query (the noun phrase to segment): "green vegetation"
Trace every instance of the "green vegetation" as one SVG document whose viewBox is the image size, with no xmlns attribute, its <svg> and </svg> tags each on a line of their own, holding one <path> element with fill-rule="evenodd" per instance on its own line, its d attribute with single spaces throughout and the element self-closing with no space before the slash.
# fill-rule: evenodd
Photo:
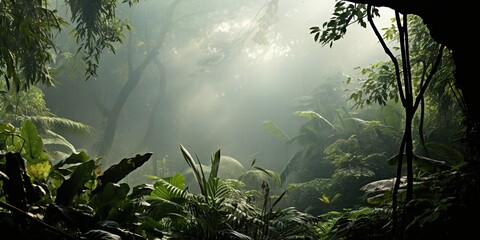
<svg viewBox="0 0 480 240">
<path fill-rule="evenodd" d="M 436 29 L 423 22 L 431 16 L 414 15 L 402 6 L 389 6 L 396 10 L 390 26 L 379 31 L 374 20 L 380 16 L 382 4 L 375 1 L 335 1 L 333 16 L 320 27 L 310 28 L 314 41 L 332 47 L 347 34 L 347 28 L 354 23 L 371 28 L 389 59 L 356 69 L 357 76 L 334 75 L 297 101 L 291 117 L 300 123 L 296 134 L 290 134 L 273 120 L 264 120 L 260 126 L 284 145 L 285 155 L 292 153 L 279 172 L 259 166 L 264 163 L 254 157 L 249 167 L 216 149 L 208 162 L 204 162 L 185 145 L 179 143 L 178 150 L 184 171 L 176 171 L 168 155 L 155 159 L 152 152 L 136 153 L 119 161 L 104 156 L 111 150 L 122 110 L 142 75 L 150 63 L 155 63 L 161 88 L 146 128 L 149 132 L 138 147 L 153 141 L 154 113 L 162 111 L 158 104 L 165 94 L 167 61 L 162 63 L 158 57 L 160 51 L 171 52 L 170 61 L 179 56 L 176 47 L 167 48 L 166 36 L 177 36 L 190 48 L 201 45 L 181 34 L 204 31 L 212 25 L 218 33 L 234 25 L 215 25 L 217 20 L 228 13 L 212 10 L 195 12 L 197 5 L 182 5 L 184 1 L 176 0 L 162 4 L 162 26 L 144 31 L 158 30 L 158 43 L 130 39 L 124 48 L 120 45 L 133 28 L 116 14 L 142 3 L 134 0 L 125 0 L 117 6 L 118 1 L 65 1 L 69 18 L 62 17 L 51 1 L 2 0 L 0 4 L 0 182 L 0 223 L 4 235 L 24 239 L 246 239 L 252 240 L 287 239 L 357 240 L 362 239 L 443 239 L 478 233 L 475 220 L 479 212 L 480 192 L 478 118 L 471 104 L 472 94 L 459 84 L 462 62 L 457 45 L 434 38 Z M 66 29 L 70 29 L 78 56 L 69 68 L 85 67 L 87 79 L 98 76 L 100 60 L 105 49 L 115 53 L 119 48 L 128 58 L 126 70 L 117 67 L 111 77 L 126 75 L 125 85 L 114 86 L 121 91 L 114 98 L 111 110 L 97 102 L 102 116 L 106 116 L 105 134 L 100 141 L 100 157 L 94 157 L 68 140 L 67 134 L 91 134 L 95 129 L 84 123 L 55 115 L 47 106 L 41 85 L 55 86 L 55 76 L 66 77 L 67 62 L 57 63 L 53 56 L 69 56 L 56 48 L 56 38 Z M 222 50 L 207 46 L 221 56 L 211 57 L 203 68 L 225 60 L 248 38 L 260 45 L 270 43 L 269 32 L 277 17 L 278 1 L 267 2 L 255 16 L 253 27 Z M 182 19 L 207 14 L 205 26 L 182 27 Z M 181 109 L 189 119 L 203 117 L 192 109 Z M 134 68 L 132 61 L 135 50 L 139 53 L 140 64 Z M 218 94 L 208 103 L 213 104 L 226 94 Z M 221 110 L 215 109 L 212 113 L 221 119 Z M 206 89 L 196 101 L 208 97 Z M 144 179 L 132 179 L 140 171 Z M 346 97 L 336 89 L 346 88 Z"/>
<path fill-rule="evenodd" d="M 186 189 L 184 176 L 180 174 L 164 178 L 152 176 L 152 183 L 139 185 L 132 188 L 121 180 L 149 160 L 152 154 L 148 153 L 125 159 L 103 171 L 100 170 L 100 159 L 92 159 L 84 152 L 74 153 L 63 160 L 55 162 L 50 161 L 43 151 L 43 143 L 35 127 L 30 121 L 26 121 L 20 130 L 6 124 L 2 125 L 1 140 L 3 146 L 2 155 L 2 191 L 1 208 L 7 211 L 2 211 L 1 221 L 8 235 L 26 239 L 158 239 L 163 237 L 177 239 L 264 239 L 317 238 L 316 224 L 318 219 L 312 215 L 300 212 L 293 208 L 276 208 L 282 196 L 275 198 L 271 194 L 269 184 L 263 181 L 261 205 L 252 204 L 241 190 L 234 188 L 233 184 L 217 177 L 221 158 L 220 151 L 215 152 L 211 161 L 211 170 L 208 176 L 181 144 L 180 149 L 188 166 L 191 167 L 200 189 L 200 194 L 191 193 Z"/>
</svg>

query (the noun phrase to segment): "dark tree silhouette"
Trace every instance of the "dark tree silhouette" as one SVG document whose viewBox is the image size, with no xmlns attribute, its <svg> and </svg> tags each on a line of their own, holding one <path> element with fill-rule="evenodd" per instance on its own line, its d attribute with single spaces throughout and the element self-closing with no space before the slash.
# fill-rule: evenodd
<svg viewBox="0 0 480 240">
<path fill-rule="evenodd" d="M 466 106 L 467 113 L 470 119 L 469 126 L 470 130 L 476 131 L 480 126 L 480 105 L 476 104 L 476 95 L 478 91 L 476 86 L 476 82 L 473 78 L 475 69 L 472 59 L 476 59 L 476 53 L 478 50 L 478 44 L 474 43 L 475 38 L 467 36 L 469 29 L 475 29 L 473 20 L 475 8 L 470 7 L 463 2 L 449 1 L 445 1 L 441 2 L 432 0 L 414 1 L 378 0 L 347 0 L 350 2 L 357 3 L 370 4 L 377 7 L 387 7 L 397 11 L 403 14 L 413 14 L 421 17 L 428 28 L 433 38 L 439 43 L 444 45 L 451 50 L 454 60 L 456 68 L 455 74 L 457 87 L 461 89 Z"/>
</svg>

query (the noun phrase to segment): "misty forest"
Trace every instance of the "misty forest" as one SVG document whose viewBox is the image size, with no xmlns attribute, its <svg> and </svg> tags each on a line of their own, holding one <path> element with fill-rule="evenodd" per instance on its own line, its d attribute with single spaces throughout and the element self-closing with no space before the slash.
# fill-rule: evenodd
<svg viewBox="0 0 480 240">
<path fill-rule="evenodd" d="M 353 240 L 453 239 L 480 234 L 475 218 L 479 215 L 480 186 L 480 107 L 477 103 L 473 55 L 478 45 L 467 32 L 473 28 L 473 8 L 459 2 L 364 0 L 121 0 L 0 0 L 0 227 L 3 239 L 55 240 L 60 239 L 108 240 L 173 239 L 244 239 L 249 240 L 286 239 Z"/>
</svg>

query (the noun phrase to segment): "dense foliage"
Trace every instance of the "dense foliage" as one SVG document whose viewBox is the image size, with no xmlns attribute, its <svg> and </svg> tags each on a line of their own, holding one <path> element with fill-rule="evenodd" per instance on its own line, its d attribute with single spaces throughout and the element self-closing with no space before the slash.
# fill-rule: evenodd
<svg viewBox="0 0 480 240">
<path fill-rule="evenodd" d="M 258 205 L 250 201 L 242 191 L 233 187 L 233 183 L 217 177 L 220 163 L 220 150 L 212 156 L 211 170 L 208 176 L 181 144 L 180 149 L 187 163 L 192 169 L 200 189 L 200 194 L 191 193 L 185 186 L 184 175 L 178 174 L 170 177 L 162 178 L 152 176 L 152 183 L 138 185 L 132 188 L 121 180 L 128 174 L 140 167 L 151 158 L 151 152 L 124 159 L 104 171 L 100 170 L 100 159 L 92 159 L 84 152 L 73 153 L 66 158 L 58 161 L 52 161 L 43 149 L 43 142 L 32 122 L 26 121 L 19 130 L 9 124 L 2 124 L 1 129 L 1 139 L 2 146 L 1 159 L 2 193 L 1 206 L 4 210 L 0 219 L 8 235 L 28 239 L 189 239 L 282 239 L 317 238 L 318 233 L 314 228 L 319 219 L 312 215 L 301 212 L 292 207 L 284 208 L 275 207 L 283 196 L 274 198 L 271 194 L 268 182 L 264 181 L 262 185 L 262 199 Z"/>
<path fill-rule="evenodd" d="M 85 124 L 56 116 L 46 105 L 42 91 L 36 83 L 53 84 L 52 71 L 55 34 L 68 26 L 67 21 L 51 8 L 49 1 L 0 1 L 0 70 L 2 82 L 0 86 L 0 224 L 4 234 L 22 239 L 416 239 L 453 238 L 467 233 L 476 234 L 479 230 L 471 220 L 478 216 L 480 195 L 478 158 L 472 150 L 470 117 L 461 92 L 455 85 L 455 67 L 451 50 L 433 40 L 421 18 L 412 15 L 396 13 L 391 25 L 381 36 L 373 20 L 381 15 L 379 9 L 370 5 L 336 1 L 332 18 L 321 26 L 310 29 L 315 41 L 331 47 L 347 33 L 347 27 L 353 23 L 372 28 L 391 61 L 379 62 L 358 69 L 358 77 L 336 75 L 298 101 L 294 117 L 303 120 L 296 136 L 290 137 L 271 120 L 264 121 L 262 126 L 294 152 L 280 173 L 259 167 L 254 161 L 247 170 L 234 159 L 226 160 L 219 150 L 212 154 L 209 165 L 205 165 L 180 144 L 179 149 L 190 171 L 170 174 L 163 158 L 163 165 L 148 152 L 129 157 L 107 166 L 103 158 L 92 158 L 86 151 L 78 150 L 60 134 L 71 129 L 77 134 L 90 132 L 92 128 Z M 128 24 L 116 17 L 117 1 L 71 1 L 65 1 L 70 10 L 73 36 L 86 67 L 87 77 L 96 76 L 102 50 L 108 49 L 115 53 L 114 43 L 121 43 Z M 254 37 L 255 41 L 265 44 L 266 31 L 273 22 L 278 1 L 269 1 Z M 150 175 L 146 182 L 133 185 L 125 179 L 149 161 L 169 176 Z M 155 59 L 161 44 L 157 44 L 137 69 L 129 66 L 128 83 L 138 84 L 141 73 L 152 60 L 162 70 L 164 66 Z M 111 145 L 118 117 L 131 89 L 120 94 L 114 111 L 109 111 Z M 173 1 L 168 4 L 165 25 L 160 35 L 162 40 L 169 32 L 173 12 L 181 1 Z M 336 89 L 347 87 L 347 103 L 339 100 L 343 96 Z M 124 1 L 129 7 L 139 1 Z M 399 45 L 391 49 L 387 43 Z M 339 86 L 342 79 L 348 84 Z"/>
</svg>

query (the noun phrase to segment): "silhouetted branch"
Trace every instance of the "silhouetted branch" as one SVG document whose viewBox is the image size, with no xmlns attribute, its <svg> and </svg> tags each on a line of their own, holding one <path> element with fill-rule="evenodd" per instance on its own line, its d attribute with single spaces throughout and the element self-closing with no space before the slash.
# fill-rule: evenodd
<svg viewBox="0 0 480 240">
<path fill-rule="evenodd" d="M 0 207 L 11 211 L 14 212 L 18 213 L 26 218 L 31 220 L 36 223 L 44 227 L 48 230 L 55 233 L 63 236 L 67 238 L 68 239 L 76 240 L 79 238 L 76 238 L 67 233 L 64 232 L 50 225 L 20 209 L 10 204 L 0 201 Z"/>
</svg>

